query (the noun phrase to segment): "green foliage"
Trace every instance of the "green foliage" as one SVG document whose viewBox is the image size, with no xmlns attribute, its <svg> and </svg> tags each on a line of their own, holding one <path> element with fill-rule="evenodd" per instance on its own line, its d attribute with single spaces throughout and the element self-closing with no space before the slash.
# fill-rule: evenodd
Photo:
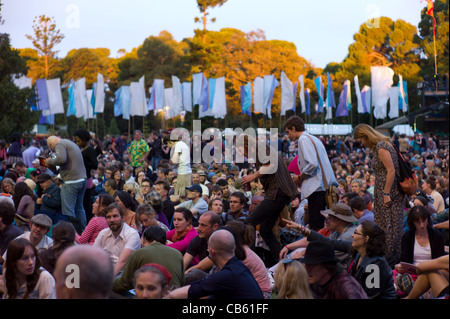
<svg viewBox="0 0 450 319">
<path fill-rule="evenodd" d="M 61 77 L 63 83 L 69 82 L 72 79 L 76 80 L 85 77 L 87 87 L 91 87 L 97 80 L 97 74 L 100 73 L 105 76 L 105 81 L 110 80 L 110 73 L 114 74 L 114 72 L 109 72 L 113 59 L 109 58 L 110 50 L 106 48 L 88 49 L 90 48 L 83 48 L 81 49 L 74 49 L 68 52 L 67 56 L 62 59 L 61 64 Z"/>
<path fill-rule="evenodd" d="M 207 17 L 209 15 L 208 10 L 214 8 L 218 6 L 222 6 L 228 0 L 197 0 L 197 4 L 200 12 L 201 12 L 203 16 L 201 17 L 197 17 L 195 18 L 195 22 L 202 23 L 203 25 L 203 30 L 206 31 Z M 213 23 L 216 21 L 216 18 L 213 18 L 209 20 Z"/>
<path fill-rule="evenodd" d="M 32 112 L 28 101 L 32 99 L 33 95 L 32 89 L 20 89 L 16 87 L 12 80 L 12 75 L 19 75 L 26 74 L 26 63 L 19 55 L 18 51 L 11 48 L 8 34 L 0 34 L 0 115 L 0 137 L 5 138 L 14 132 L 21 132 L 30 131 L 39 120 L 39 116 L 38 112 Z"/>
<path fill-rule="evenodd" d="M 33 20 L 34 25 L 33 26 L 34 35 L 26 35 L 26 38 L 30 40 L 40 56 L 43 56 L 43 66 L 45 79 L 49 76 L 49 70 L 53 65 L 51 59 L 55 57 L 54 47 L 61 42 L 64 36 L 59 29 L 56 29 L 56 25 L 52 16 L 52 18 L 42 15 Z"/>
<path fill-rule="evenodd" d="M 436 20 L 436 50 L 438 74 L 445 75 L 443 74 L 448 74 L 449 68 L 449 4 L 448 0 L 436 0 L 434 3 L 434 16 Z M 421 20 L 418 25 L 419 32 L 418 37 L 418 42 L 423 49 L 423 52 L 427 58 L 421 61 L 421 75 L 426 75 L 430 76 L 435 73 L 434 56 L 434 50 L 433 27 L 432 18 L 426 14 L 426 9 L 424 8 L 421 13 Z"/>
</svg>

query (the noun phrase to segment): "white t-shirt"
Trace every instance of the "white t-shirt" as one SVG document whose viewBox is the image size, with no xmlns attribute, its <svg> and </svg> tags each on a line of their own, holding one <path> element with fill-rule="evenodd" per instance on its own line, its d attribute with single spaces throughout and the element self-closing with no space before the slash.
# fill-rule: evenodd
<svg viewBox="0 0 450 319">
<path fill-rule="evenodd" d="M 182 141 L 179 141 L 175 144 L 174 149 L 174 157 L 178 156 L 177 154 L 179 153 L 178 170 L 178 175 L 185 175 L 193 173 L 191 168 L 190 161 L 190 150 L 188 145 Z"/>
<path fill-rule="evenodd" d="M 432 259 L 431 258 L 431 248 L 429 244 L 425 247 L 420 246 L 416 238 L 414 246 L 414 257 L 413 264 L 416 265 L 424 261 Z"/>
</svg>

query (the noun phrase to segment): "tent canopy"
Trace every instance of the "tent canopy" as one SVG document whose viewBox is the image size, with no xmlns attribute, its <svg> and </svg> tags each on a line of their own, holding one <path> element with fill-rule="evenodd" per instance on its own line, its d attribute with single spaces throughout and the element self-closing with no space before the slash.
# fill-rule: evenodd
<svg viewBox="0 0 450 319">
<path fill-rule="evenodd" d="M 325 125 L 319 124 L 305 124 L 306 130 L 309 133 L 313 135 L 346 135 L 351 134 L 353 130 L 352 125 L 348 124 L 323 124 Z"/>
<path fill-rule="evenodd" d="M 406 124 L 400 124 L 393 127 L 392 130 L 394 133 L 399 135 L 404 134 L 409 137 L 410 137 L 414 136 L 414 132 L 410 125 Z"/>
</svg>

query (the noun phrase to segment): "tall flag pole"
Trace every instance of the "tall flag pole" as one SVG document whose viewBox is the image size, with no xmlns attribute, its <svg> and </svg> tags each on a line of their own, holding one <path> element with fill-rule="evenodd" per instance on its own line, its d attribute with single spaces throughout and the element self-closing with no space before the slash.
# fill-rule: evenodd
<svg viewBox="0 0 450 319">
<path fill-rule="evenodd" d="M 434 4 L 432 0 L 425 0 L 427 3 L 427 9 L 426 14 L 430 16 L 431 16 L 433 23 L 433 33 L 434 49 L 435 67 L 435 75 L 437 75 L 437 62 L 436 43 L 435 36 L 436 24 L 436 20 L 434 16 L 433 9 L 434 11 Z"/>
</svg>

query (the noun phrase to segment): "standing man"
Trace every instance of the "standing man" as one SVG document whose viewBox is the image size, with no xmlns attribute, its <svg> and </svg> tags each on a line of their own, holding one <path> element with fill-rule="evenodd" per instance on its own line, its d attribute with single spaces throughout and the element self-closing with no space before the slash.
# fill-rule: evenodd
<svg viewBox="0 0 450 319">
<path fill-rule="evenodd" d="M 134 135 L 134 139 L 130 146 L 128 150 L 130 161 L 131 166 L 133 167 L 134 171 L 133 175 L 136 177 L 135 170 L 139 167 L 144 167 L 146 163 L 146 159 L 150 152 L 149 146 L 146 141 L 142 137 L 142 133 L 140 130 L 136 130 Z"/>
<path fill-rule="evenodd" d="M 302 200 L 307 198 L 309 205 L 308 223 L 311 229 L 318 231 L 323 228 L 324 222 L 324 218 L 320 212 L 326 209 L 325 193 L 325 189 L 323 181 L 322 174 L 324 175 L 329 186 L 333 185 L 338 187 L 338 185 L 325 148 L 322 142 L 314 136 L 306 132 L 303 119 L 298 116 L 292 116 L 284 123 L 283 128 L 288 134 L 290 140 L 294 141 L 298 138 L 298 164 L 301 174 L 293 178 L 295 183 L 301 186 L 301 194 Z M 321 165 L 322 165 L 324 172 L 322 172 Z"/>
<path fill-rule="evenodd" d="M 93 170 L 97 170 L 98 166 L 97 154 L 94 148 L 90 144 L 91 137 L 90 133 L 87 129 L 81 128 L 76 130 L 74 134 L 75 142 L 80 148 L 81 150 L 86 171 L 87 179 L 87 183 L 83 201 L 84 209 L 86 214 L 87 222 L 93 217 L 92 212 L 92 206 L 94 201 L 93 196 L 94 198 L 93 179 L 91 173 Z"/>
<path fill-rule="evenodd" d="M 123 132 L 120 136 L 115 138 L 114 141 L 111 146 L 115 159 L 119 161 L 123 162 L 123 155 L 127 148 L 127 142 L 128 134 Z"/>
<path fill-rule="evenodd" d="M 148 143 L 151 149 L 150 155 L 151 159 L 151 165 L 154 173 L 157 169 L 157 167 L 159 163 L 162 158 L 162 143 L 161 139 L 158 135 L 154 130 L 151 134 L 150 139 Z"/>
<path fill-rule="evenodd" d="M 83 204 L 84 196 L 87 184 L 86 180 L 87 176 L 82 154 L 80 148 L 73 142 L 67 139 L 62 139 L 55 136 L 51 136 L 46 140 L 50 150 L 55 151 L 56 157 L 46 159 L 46 164 L 56 166 L 60 166 L 60 174 L 64 183 L 61 188 L 61 198 L 62 214 L 68 217 L 69 221 L 73 223 L 78 233 L 82 233 L 87 223 L 86 216 Z"/>
<path fill-rule="evenodd" d="M 177 141 L 178 142 L 169 140 L 167 143 L 168 146 L 174 149 L 173 155 L 170 161 L 174 164 L 178 164 L 177 181 L 175 188 L 174 195 L 184 197 L 186 188 L 192 185 L 192 171 L 190 163 L 191 158 L 189 146 L 181 139 Z"/>
<path fill-rule="evenodd" d="M 37 144 L 35 140 L 32 140 L 30 147 L 27 148 L 23 153 L 23 160 L 24 162 L 28 168 L 33 168 L 33 166 L 32 164 L 35 158 L 39 156 L 41 153 L 41 151 Z"/>
</svg>

